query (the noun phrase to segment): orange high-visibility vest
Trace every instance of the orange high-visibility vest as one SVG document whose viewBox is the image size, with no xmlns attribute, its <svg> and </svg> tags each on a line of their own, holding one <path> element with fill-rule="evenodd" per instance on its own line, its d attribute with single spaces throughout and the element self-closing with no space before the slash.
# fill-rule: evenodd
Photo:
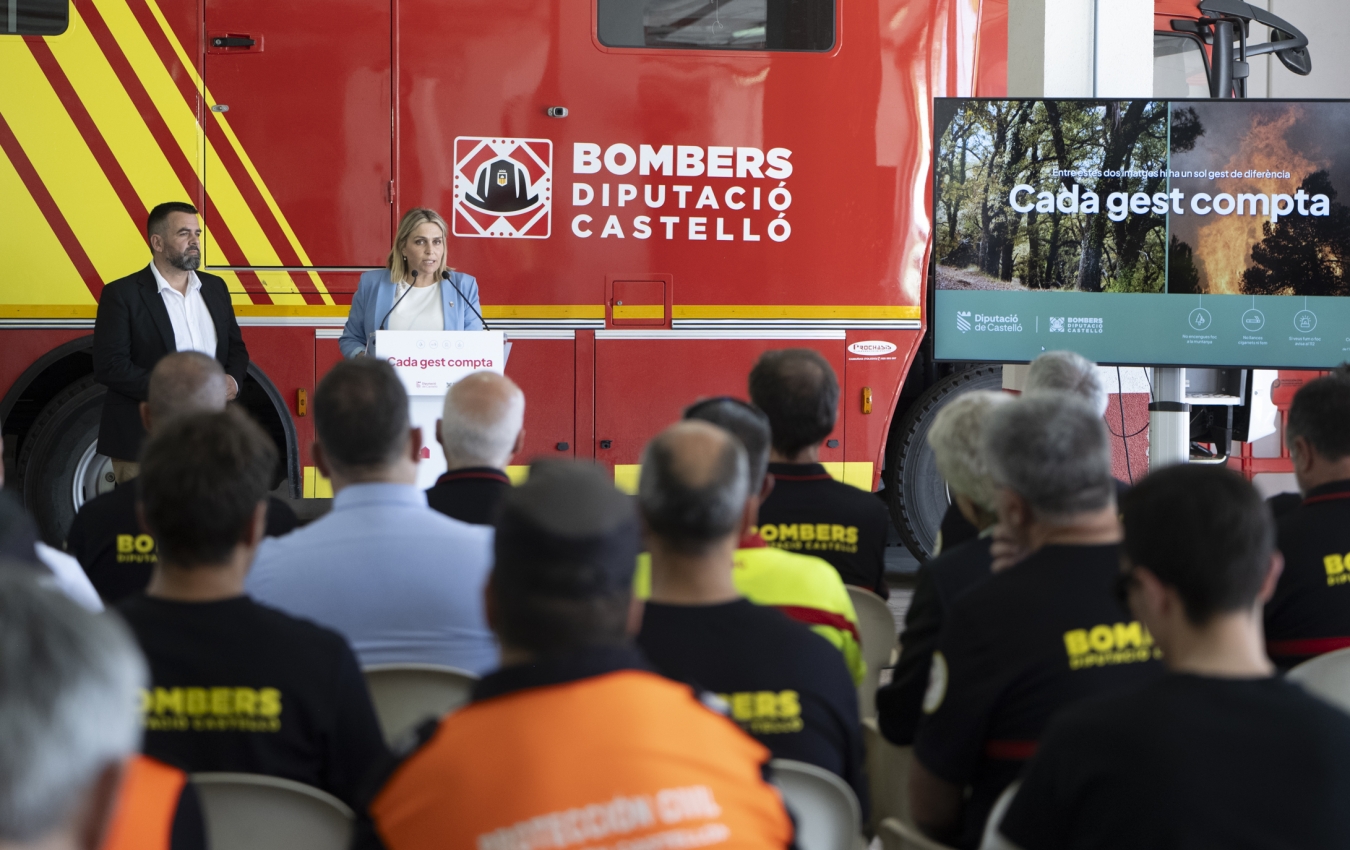
<svg viewBox="0 0 1350 850">
<path fill-rule="evenodd" d="M 667 847 L 786 848 L 794 832 L 777 791 L 763 780 L 762 767 L 770 752 L 724 717 L 701 705 L 690 688 L 645 671 L 626 669 L 554 685 L 532 687 L 473 703 L 446 717 L 429 741 L 397 770 L 369 809 L 388 850 L 471 848 L 478 850 L 575 850 L 632 842 Z"/>
<path fill-rule="evenodd" d="M 101 850 L 170 850 L 173 825 L 180 797 L 187 780 L 184 772 L 145 756 L 138 755 L 129 762 L 112 819 Z"/>
</svg>

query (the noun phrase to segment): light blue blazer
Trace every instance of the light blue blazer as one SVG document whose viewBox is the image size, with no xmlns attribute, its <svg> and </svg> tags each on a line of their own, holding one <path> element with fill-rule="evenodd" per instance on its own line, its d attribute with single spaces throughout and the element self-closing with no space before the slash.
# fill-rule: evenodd
<svg viewBox="0 0 1350 850">
<path fill-rule="evenodd" d="M 394 305 L 396 288 L 387 269 L 382 268 L 362 273 L 357 290 L 353 297 L 350 312 L 343 332 L 339 340 L 339 347 L 344 357 L 351 358 L 366 350 L 368 340 Z M 483 330 L 483 324 L 463 300 L 468 300 L 476 310 L 480 310 L 478 288 L 475 277 L 452 270 L 451 279 L 463 294 L 464 299 L 445 281 L 439 281 L 444 319 L 444 330 Z"/>
</svg>

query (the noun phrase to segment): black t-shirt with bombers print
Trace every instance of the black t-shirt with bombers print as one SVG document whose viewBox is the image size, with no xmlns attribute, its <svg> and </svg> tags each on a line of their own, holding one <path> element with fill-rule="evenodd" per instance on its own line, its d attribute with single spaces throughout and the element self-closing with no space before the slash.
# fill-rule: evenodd
<svg viewBox="0 0 1350 850">
<path fill-rule="evenodd" d="M 960 847 L 977 847 L 986 817 L 1002 790 L 1016 778 L 1054 713 L 1085 697 L 1150 680 L 1161 674 L 1158 653 L 1148 632 L 1123 609 L 1113 593 L 1119 574 L 1118 547 L 1114 545 L 1044 547 L 961 595 L 954 603 L 939 638 L 915 743 L 915 756 L 930 772 L 951 783 L 971 788 L 962 816 Z"/>
<path fill-rule="evenodd" d="M 889 590 L 885 580 L 885 551 L 890 522 L 887 508 L 875 495 L 832 478 L 822 464 L 770 463 L 769 468 L 776 485 L 761 507 L 757 532 L 770 546 L 821 558 L 836 568 L 845 584 L 861 587 L 888 598 Z"/>
<path fill-rule="evenodd" d="M 356 808 L 362 783 L 371 767 L 388 754 L 364 680 L 350 647 L 337 633 L 254 602 L 246 596 L 200 603 L 172 601 L 138 594 L 117 606 L 136 636 L 150 666 L 150 687 L 143 692 L 144 753 L 188 772 L 222 771 L 266 774 L 301 782 L 329 792 Z"/>
</svg>

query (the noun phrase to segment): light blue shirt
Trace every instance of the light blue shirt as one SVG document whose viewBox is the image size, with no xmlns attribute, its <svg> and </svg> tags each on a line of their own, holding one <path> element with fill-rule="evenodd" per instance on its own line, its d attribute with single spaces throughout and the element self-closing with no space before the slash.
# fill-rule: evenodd
<svg viewBox="0 0 1350 850">
<path fill-rule="evenodd" d="M 498 649 L 485 620 L 483 595 L 492 561 L 493 529 L 456 521 L 429 508 L 424 492 L 410 485 L 371 483 L 347 486 L 337 494 L 329 514 L 281 538 L 267 538 L 260 547 L 245 588 L 257 601 L 339 631 L 347 638 L 363 666 L 388 663 L 428 663 L 464 669 L 480 675 L 498 666 Z"/>
<path fill-rule="evenodd" d="M 396 302 L 396 287 L 387 269 L 380 268 L 361 274 L 357 291 L 353 296 L 348 317 L 339 341 L 339 347 L 344 357 L 351 358 L 366 350 L 367 342 L 383 323 Z M 477 280 L 472 276 L 456 271 L 450 273 L 450 280 L 454 283 L 439 282 L 444 329 L 448 331 L 483 330 L 483 324 L 474 310 L 481 312 Z"/>
</svg>

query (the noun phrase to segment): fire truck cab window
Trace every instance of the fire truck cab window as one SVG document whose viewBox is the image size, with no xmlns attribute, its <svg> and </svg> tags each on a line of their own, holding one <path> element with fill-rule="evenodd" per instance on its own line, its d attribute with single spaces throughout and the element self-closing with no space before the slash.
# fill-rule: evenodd
<svg viewBox="0 0 1350 850">
<path fill-rule="evenodd" d="M 600 42 L 608 46 L 683 49 L 798 51 L 824 51 L 833 48 L 835 0 L 598 0 L 598 31 Z"/>
<path fill-rule="evenodd" d="M 0 0 L 0 35 L 59 35 L 68 28 L 69 0 Z"/>
<path fill-rule="evenodd" d="M 1207 67 L 1203 49 L 1199 42 L 1193 38 L 1154 33 L 1154 73 L 1153 94 L 1155 98 L 1206 98 L 1210 96 Z"/>
</svg>

